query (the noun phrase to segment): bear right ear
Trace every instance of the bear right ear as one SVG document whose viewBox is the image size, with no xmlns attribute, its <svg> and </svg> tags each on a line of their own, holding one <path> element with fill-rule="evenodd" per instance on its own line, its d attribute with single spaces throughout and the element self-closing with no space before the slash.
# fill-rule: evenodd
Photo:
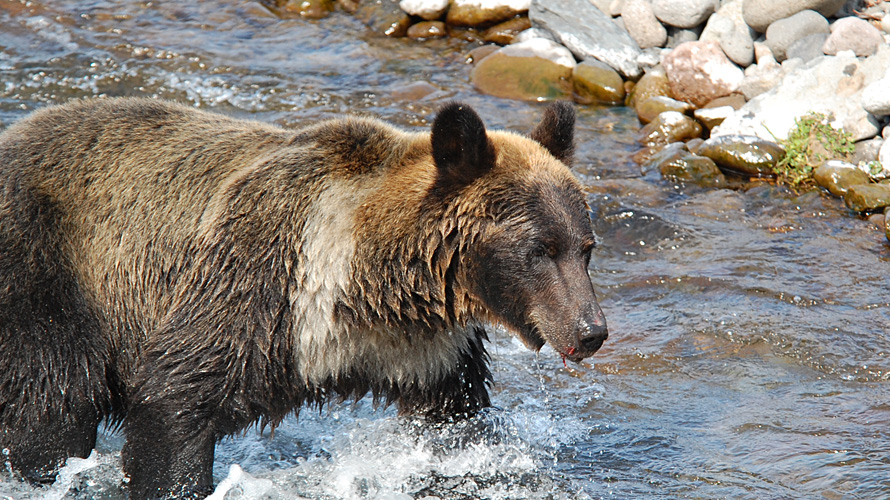
<svg viewBox="0 0 890 500">
<path fill-rule="evenodd" d="M 572 162 L 574 151 L 575 108 L 569 103 L 564 101 L 557 101 L 547 107 L 541 121 L 531 134 L 531 138 L 543 145 L 553 156 L 568 165 Z"/>
<path fill-rule="evenodd" d="M 489 140 L 483 123 L 479 116 L 466 104 L 453 102 L 446 105 L 440 110 L 433 123 L 431 136 L 432 154 L 438 173 L 435 189 L 449 191 L 455 188 L 464 187 L 493 168 L 496 155 L 494 147 Z"/>
</svg>

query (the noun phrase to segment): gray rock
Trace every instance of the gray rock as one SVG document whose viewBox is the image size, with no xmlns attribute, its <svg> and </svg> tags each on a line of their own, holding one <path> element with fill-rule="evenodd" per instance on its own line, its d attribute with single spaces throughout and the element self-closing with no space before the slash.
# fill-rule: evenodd
<svg viewBox="0 0 890 500">
<path fill-rule="evenodd" d="M 744 19 L 749 26 L 760 33 L 764 33 L 770 25 L 776 21 L 789 17 L 804 10 L 813 10 L 827 17 L 832 16 L 845 4 L 846 0 L 744 0 L 743 7 Z"/>
<path fill-rule="evenodd" d="M 769 91 L 780 83 L 785 73 L 784 68 L 771 58 L 763 58 L 761 62 L 745 69 L 745 77 L 738 89 L 745 97 L 749 101 L 755 97 Z"/>
<path fill-rule="evenodd" d="M 744 21 L 742 14 L 742 0 L 731 0 L 726 3 L 713 15 L 709 19 L 700 37 L 701 41 L 713 40 L 717 41 L 729 59 L 743 67 L 749 66 L 754 60 L 754 47 L 753 32 Z"/>
<path fill-rule="evenodd" d="M 878 161 L 879 157 L 879 153 L 884 141 L 881 137 L 876 137 L 861 141 L 855 143 L 855 149 L 850 161 L 854 164 L 865 163 Z"/>
<path fill-rule="evenodd" d="M 627 31 L 642 49 L 654 47 L 660 47 L 664 45 L 667 39 L 667 30 L 659 21 L 656 17 L 649 1 L 645 0 L 626 0 L 622 10 L 622 17 Z"/>
<path fill-rule="evenodd" d="M 846 17 L 836 21 L 830 26 L 831 34 L 824 43 L 822 49 L 825 54 L 834 55 L 843 50 L 851 50 L 858 56 L 862 57 L 874 54 L 884 42 L 880 31 L 867 21 L 854 17 Z"/>
<path fill-rule="evenodd" d="M 701 27 L 689 29 L 685 29 L 668 26 L 668 39 L 665 46 L 672 49 L 684 43 L 689 42 L 698 41 L 702 31 Z"/>
<path fill-rule="evenodd" d="M 602 12 L 607 15 L 611 15 L 610 7 L 613 0 L 589 0 L 595 6 Z"/>
<path fill-rule="evenodd" d="M 693 28 L 703 23 L 716 10 L 718 1 L 714 0 L 653 0 L 652 7 L 656 17 L 661 21 L 669 25 L 681 28 Z"/>
<path fill-rule="evenodd" d="M 627 32 L 619 29 L 610 18 L 587 0 L 533 0 L 528 14 L 534 27 L 543 28 L 552 33 L 562 44 L 568 48 L 581 60 L 594 58 L 606 63 L 627 78 L 637 78 L 642 73 L 637 60 L 641 52 L 639 46 Z"/>
<path fill-rule="evenodd" d="M 798 58 L 805 62 L 811 61 L 811 60 L 825 55 L 822 48 L 829 35 L 825 33 L 818 33 L 806 36 L 793 42 L 786 50 L 786 57 L 789 59 L 794 58 Z"/>
<path fill-rule="evenodd" d="M 861 100 L 862 105 L 865 110 L 877 117 L 881 117 L 890 115 L 890 78 L 885 77 L 870 84 L 863 89 Z"/>
<path fill-rule="evenodd" d="M 812 10 L 805 10 L 786 18 L 779 20 L 771 24 L 766 31 L 766 42 L 773 53 L 777 61 L 781 62 L 787 58 L 786 51 L 796 41 L 807 36 L 820 33 L 829 34 L 829 23 L 821 14 Z"/>
<path fill-rule="evenodd" d="M 795 119 L 812 112 L 834 115 L 833 127 L 843 127 L 857 141 L 875 136 L 879 129 L 875 118 L 865 111 L 860 104 L 863 89 L 869 84 L 882 78 L 890 62 L 890 47 L 883 47 L 874 55 L 865 59 L 858 59 L 850 52 L 844 52 L 836 56 L 826 56 L 812 61 L 788 72 L 779 84 L 770 90 L 752 99 L 712 131 L 712 136 L 741 134 L 757 136 L 769 140 L 784 140 L 794 125 Z"/>
</svg>

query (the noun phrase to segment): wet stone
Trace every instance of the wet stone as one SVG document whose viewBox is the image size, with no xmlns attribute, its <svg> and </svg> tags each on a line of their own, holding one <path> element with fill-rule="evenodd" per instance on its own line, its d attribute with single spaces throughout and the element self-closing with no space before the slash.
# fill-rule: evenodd
<svg viewBox="0 0 890 500">
<path fill-rule="evenodd" d="M 884 211 L 884 230 L 886 238 L 890 241 L 890 207 L 886 207 Z"/>
<path fill-rule="evenodd" d="M 720 125 L 726 118 L 735 112 L 735 109 L 730 106 L 723 106 L 719 107 L 708 107 L 696 110 L 694 113 L 694 117 L 709 131 L 715 127 Z"/>
<path fill-rule="evenodd" d="M 653 120 L 660 114 L 667 111 L 674 111 L 685 114 L 693 107 L 688 103 L 676 100 L 666 96 L 653 96 L 640 103 L 636 108 L 639 120 L 644 124 L 649 123 Z"/>
<path fill-rule="evenodd" d="M 402 10 L 411 15 L 420 17 L 425 20 L 438 20 L 444 15 L 448 8 L 451 0 L 401 0 L 399 4 Z"/>
<path fill-rule="evenodd" d="M 848 190 L 850 186 L 857 185 L 868 184 L 870 180 L 868 175 L 854 165 L 849 163 L 837 160 L 829 160 L 817 167 L 814 173 L 814 178 L 817 183 L 836 196 L 843 197 Z"/>
<path fill-rule="evenodd" d="M 870 211 L 890 207 L 890 184 L 862 184 L 850 186 L 844 196 L 844 201 L 848 208 L 857 211 Z"/>
<path fill-rule="evenodd" d="M 380 0 L 376 1 L 364 1 L 360 3 L 354 15 L 358 19 L 366 25 L 373 31 L 391 37 L 402 37 L 406 35 L 411 23 L 410 17 L 400 8 L 397 0 Z"/>
<path fill-rule="evenodd" d="M 440 21 L 422 21 L 409 27 L 407 31 L 407 37 L 414 39 L 418 39 L 441 38 L 447 36 L 447 29 L 445 23 Z"/>
<path fill-rule="evenodd" d="M 492 43 L 496 43 L 502 45 L 508 45 L 512 43 L 516 40 L 516 36 L 523 31 L 531 28 L 531 23 L 527 16 L 520 16 L 495 25 L 485 30 L 482 34 L 483 39 L 487 42 Z"/>
<path fill-rule="evenodd" d="M 663 163 L 658 167 L 663 177 L 673 180 L 708 187 L 724 187 L 727 183 L 725 176 L 711 159 L 706 157 L 686 153 Z"/>
<path fill-rule="evenodd" d="M 467 55 L 467 62 L 475 64 L 495 52 L 501 48 L 499 45 L 493 44 L 487 44 L 475 48 L 470 51 Z"/>
<path fill-rule="evenodd" d="M 575 101 L 585 104 L 598 103 L 614 105 L 621 104 L 626 96 L 623 79 L 616 71 L 604 63 L 590 59 L 578 64 L 574 69 L 572 77 Z"/>
<path fill-rule="evenodd" d="M 681 142 L 701 136 L 702 128 L 700 124 L 692 118 L 676 111 L 669 111 L 660 114 L 651 122 L 643 127 L 640 132 L 639 137 L 640 143 L 647 147 L 654 147 L 669 144 L 673 142 Z"/>
<path fill-rule="evenodd" d="M 630 92 L 625 105 L 636 109 L 638 115 L 639 113 L 637 106 L 648 98 L 655 96 L 666 96 L 671 97 L 669 82 L 665 71 L 660 65 L 652 68 L 643 75 Z"/>
<path fill-rule="evenodd" d="M 478 0 L 454 0 L 447 12 L 446 20 L 449 25 L 473 27 L 488 26 L 507 20 L 521 13 L 528 11 L 530 0 L 496 0 L 485 2 Z"/>
<path fill-rule="evenodd" d="M 712 159 L 723 171 L 753 177 L 775 177 L 773 168 L 784 155 L 784 151 L 778 144 L 752 136 L 731 135 L 727 136 L 713 137 L 705 141 L 697 151 L 699 155 L 706 156 Z"/>
<path fill-rule="evenodd" d="M 284 14 L 288 16 L 297 16 L 309 19 L 321 19 L 329 15 L 334 9 L 334 4 L 333 0 L 288 0 L 281 9 Z"/>
<path fill-rule="evenodd" d="M 472 84 L 484 93 L 504 98 L 532 101 L 569 98 L 572 93 L 571 77 L 575 63 L 571 54 L 565 49 L 546 39 L 535 39 L 507 46 L 500 49 L 478 62 L 471 73 Z"/>
<path fill-rule="evenodd" d="M 647 151 L 647 155 L 640 161 L 641 170 L 644 175 L 654 170 L 659 170 L 660 165 L 678 158 L 689 153 L 687 146 L 682 141 L 668 144 L 660 149 Z"/>
</svg>

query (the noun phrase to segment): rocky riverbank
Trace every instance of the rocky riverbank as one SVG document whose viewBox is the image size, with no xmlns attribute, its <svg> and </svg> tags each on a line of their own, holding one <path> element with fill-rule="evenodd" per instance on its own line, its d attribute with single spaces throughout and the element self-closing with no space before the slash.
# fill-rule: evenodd
<svg viewBox="0 0 890 500">
<path fill-rule="evenodd" d="M 817 185 L 844 199 L 848 207 L 879 224 L 890 241 L 890 75 L 890 2 L 879 0 L 519 0 L 277 0 L 268 6 L 282 16 L 320 17 L 339 7 L 353 13 L 382 34 L 420 39 L 453 36 L 480 43 L 467 57 L 474 65 L 471 78 L 479 91 L 506 98 L 524 100 L 572 99 L 583 105 L 626 105 L 634 108 L 643 126 L 639 138 L 642 149 L 635 157 L 644 172 L 656 171 L 677 182 L 717 187 L 740 186 L 749 178 L 785 180 L 788 167 L 806 180 L 793 188 Z M 813 139 L 798 157 L 807 159 L 803 164 L 789 162 L 785 154 L 790 138 L 814 116 L 843 135 L 852 147 L 845 151 Z"/>
</svg>

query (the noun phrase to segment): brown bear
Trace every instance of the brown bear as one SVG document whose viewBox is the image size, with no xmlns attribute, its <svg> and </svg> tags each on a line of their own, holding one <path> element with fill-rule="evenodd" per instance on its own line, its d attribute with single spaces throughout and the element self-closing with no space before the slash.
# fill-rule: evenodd
<svg viewBox="0 0 890 500">
<path fill-rule="evenodd" d="M 369 118 L 334 119 L 294 130 L 226 117 L 156 100 L 125 98 L 79 101 L 38 111 L 0 134 L 0 420 L 0 444 L 6 465 L 32 481 L 50 480 L 67 456 L 86 456 L 95 445 L 97 426 L 103 419 L 123 426 L 127 438 L 122 453 L 131 498 L 194 497 L 211 492 L 214 443 L 253 424 L 274 426 L 303 405 L 367 395 L 398 406 L 401 413 L 444 419 L 470 415 L 489 404 L 485 324 L 501 324 L 534 350 L 548 343 L 565 358 L 578 362 L 598 351 L 608 332 L 587 271 L 594 240 L 584 193 L 566 165 L 573 154 L 574 109 L 566 103 L 552 104 L 530 136 L 487 130 L 472 108 L 455 102 L 441 108 L 429 133 L 410 133 Z"/>
</svg>

